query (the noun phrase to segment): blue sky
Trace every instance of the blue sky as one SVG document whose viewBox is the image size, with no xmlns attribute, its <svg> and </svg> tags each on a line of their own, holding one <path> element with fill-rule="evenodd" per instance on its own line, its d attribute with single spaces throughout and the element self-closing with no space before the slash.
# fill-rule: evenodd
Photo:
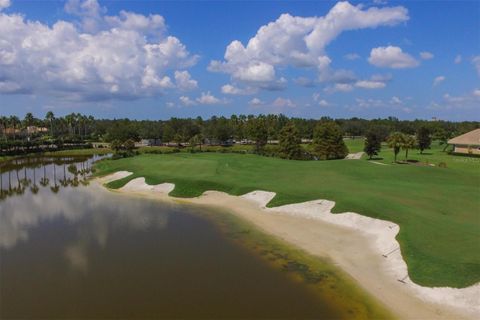
<svg viewBox="0 0 480 320">
<path fill-rule="evenodd" d="M 278 113 L 316 119 L 322 116 L 371 118 L 393 116 L 403 119 L 435 117 L 448 120 L 480 120 L 480 1 L 359 1 L 345 2 L 323 1 L 109 1 L 81 0 L 59 1 L 30 1 L 0 0 L 0 113 L 23 116 L 26 111 L 41 117 L 50 109 L 59 115 L 76 112 L 111 118 L 166 119 L 173 116 L 186 117 L 239 114 Z"/>
</svg>

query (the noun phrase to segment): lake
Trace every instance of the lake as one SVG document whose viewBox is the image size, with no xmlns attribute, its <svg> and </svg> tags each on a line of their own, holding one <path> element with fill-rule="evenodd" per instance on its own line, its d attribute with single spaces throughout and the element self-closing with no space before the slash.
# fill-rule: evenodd
<svg viewBox="0 0 480 320">
<path fill-rule="evenodd" d="M 232 239 L 201 211 L 205 209 L 122 196 L 105 190 L 96 184 L 89 184 L 87 178 L 94 158 L 39 158 L 12 163 L 2 167 L 0 211 L 0 318 L 262 318 L 339 318 L 342 312 L 320 298 L 306 285 L 268 263 L 258 255 Z"/>
</svg>

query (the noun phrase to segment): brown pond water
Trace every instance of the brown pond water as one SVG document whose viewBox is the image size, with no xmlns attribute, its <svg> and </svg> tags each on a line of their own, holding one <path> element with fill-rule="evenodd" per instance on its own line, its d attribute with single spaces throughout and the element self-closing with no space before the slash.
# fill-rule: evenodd
<svg viewBox="0 0 480 320">
<path fill-rule="evenodd" d="M 3 167 L 0 207 L 0 319 L 22 318 L 26 319 L 41 318 L 227 318 L 339 318 L 342 313 L 321 299 L 305 285 L 266 262 L 258 256 L 227 237 L 213 222 L 197 211 L 202 209 L 161 203 L 142 199 L 126 198 L 106 191 L 95 185 L 87 186 L 83 179 L 88 173 L 91 160 L 83 159 L 73 167 L 71 159 L 56 159 L 54 164 L 48 159 L 35 162 L 15 166 Z"/>
</svg>

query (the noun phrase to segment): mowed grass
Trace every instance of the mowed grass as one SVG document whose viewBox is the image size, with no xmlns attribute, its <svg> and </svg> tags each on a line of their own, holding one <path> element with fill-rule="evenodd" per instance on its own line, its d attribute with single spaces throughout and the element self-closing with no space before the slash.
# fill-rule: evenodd
<svg viewBox="0 0 480 320">
<path fill-rule="evenodd" d="M 111 183 L 110 187 L 119 188 L 135 177 L 145 177 L 148 184 L 170 182 L 177 185 L 171 195 L 179 197 L 195 197 L 208 190 L 220 190 L 237 196 L 254 190 L 275 191 L 277 195 L 268 206 L 273 206 L 319 199 L 336 200 L 334 211 L 338 213 L 349 211 L 398 223 L 402 227 L 396 239 L 400 242 L 403 256 L 407 262 L 410 276 L 416 283 L 427 286 L 465 287 L 480 282 L 480 159 L 451 156 L 440 152 L 440 146 L 428 151 L 431 163 L 446 162 L 447 168 L 425 165 L 392 164 L 391 150 L 382 151 L 384 166 L 364 160 L 308 161 L 295 161 L 251 155 L 212 153 L 153 155 L 145 154 L 131 158 L 102 161 L 97 164 L 100 175 L 125 170 L 135 172 L 130 177 Z M 419 156 L 415 150 L 410 157 L 425 160 L 425 155 Z"/>
</svg>

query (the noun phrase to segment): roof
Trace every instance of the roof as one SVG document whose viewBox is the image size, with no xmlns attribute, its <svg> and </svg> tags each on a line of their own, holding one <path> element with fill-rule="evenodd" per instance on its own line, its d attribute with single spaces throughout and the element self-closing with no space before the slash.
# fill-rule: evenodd
<svg viewBox="0 0 480 320">
<path fill-rule="evenodd" d="M 479 128 L 456 137 L 449 140 L 447 144 L 469 145 L 474 146 L 480 146 L 480 128 Z"/>
</svg>

